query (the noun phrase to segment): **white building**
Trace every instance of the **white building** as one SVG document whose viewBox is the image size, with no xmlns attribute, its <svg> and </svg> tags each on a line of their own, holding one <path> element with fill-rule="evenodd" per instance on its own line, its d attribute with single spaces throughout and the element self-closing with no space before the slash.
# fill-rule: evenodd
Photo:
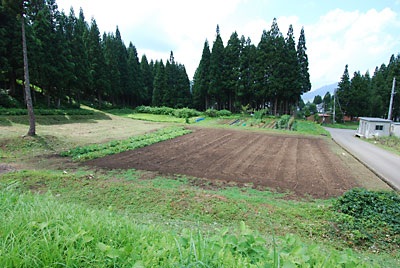
<svg viewBox="0 0 400 268">
<path fill-rule="evenodd" d="M 359 117 L 359 126 L 355 135 L 362 138 L 372 138 L 375 136 L 390 136 L 391 128 L 391 124 L 392 122 L 393 121 L 379 118 Z"/>
<path fill-rule="evenodd" d="M 391 134 L 391 135 L 395 136 L 400 137 L 400 123 L 392 123 Z"/>
</svg>

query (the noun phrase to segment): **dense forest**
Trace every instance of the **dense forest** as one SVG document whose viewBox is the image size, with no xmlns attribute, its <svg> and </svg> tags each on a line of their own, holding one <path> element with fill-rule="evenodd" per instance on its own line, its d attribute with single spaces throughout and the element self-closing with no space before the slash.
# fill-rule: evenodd
<svg viewBox="0 0 400 268">
<path fill-rule="evenodd" d="M 196 109 L 201 110 L 210 108 L 227 109 L 233 112 L 239 110 L 242 105 L 249 105 L 254 109 L 265 108 L 275 114 L 287 114 L 295 111 L 301 94 L 310 90 L 311 86 L 308 69 L 308 58 L 306 52 L 304 29 L 301 29 L 297 50 L 292 26 L 291 24 L 285 39 L 280 31 L 276 19 L 274 19 L 270 31 L 264 30 L 257 46 L 251 43 L 250 39 L 243 36 L 239 39 L 238 34 L 234 31 L 224 48 L 218 25 L 216 32 L 216 38 L 213 44 L 211 51 L 207 39 L 205 42 L 200 63 L 194 75 L 193 94 L 193 104 Z"/>
<path fill-rule="evenodd" d="M 347 64 L 338 86 L 337 94 L 341 109 L 343 113 L 351 117 L 367 116 L 387 118 L 392 87 L 393 77 L 400 78 L 400 54 L 396 57 L 392 55 L 388 64 L 389 65 L 382 64 L 379 68 L 376 67 L 372 78 L 368 72 L 363 75 L 358 71 L 354 73 L 352 78 L 350 79 Z M 400 90 L 399 79 L 395 89 L 393 112 L 392 110 L 393 118 L 398 120 L 400 116 Z"/>
<path fill-rule="evenodd" d="M 218 27 L 215 41 L 211 51 L 206 40 L 202 58 L 195 74 L 192 89 L 184 65 L 176 62 L 172 53 L 165 63 L 161 60 L 149 61 L 144 54 L 139 61 L 135 46 L 131 43 L 126 47 L 117 26 L 115 33 L 105 33 L 101 35 L 95 19 L 91 20 L 90 24 L 86 22 L 83 10 L 76 16 L 72 8 L 68 14 L 58 10 L 55 0 L 37 0 L 33 1 L 20 1 L 25 3 L 25 18 L 31 89 L 34 105 L 53 107 L 69 106 L 84 103 L 88 103 L 100 108 L 107 106 L 129 106 L 146 105 L 176 107 L 192 107 L 202 110 L 209 108 L 239 110 L 241 105 L 249 105 L 253 108 L 268 108 L 275 113 L 291 113 L 300 99 L 300 95 L 311 88 L 308 71 L 308 59 L 306 53 L 304 30 L 302 29 L 299 41 L 296 48 L 292 25 L 285 39 L 281 33 L 274 18 L 270 31 L 264 31 L 257 47 L 243 36 L 239 39 L 235 31 L 224 47 Z M 7 0 L 0 2 L 0 87 L 2 91 L 0 95 L 0 106 L 23 106 L 24 101 L 23 80 L 23 65 L 20 23 L 14 14 L 7 10 Z"/>
<path fill-rule="evenodd" d="M 25 1 L 25 24 L 29 63 L 30 81 L 34 105 L 53 107 L 70 106 L 85 102 L 100 108 L 105 104 L 115 106 L 162 105 L 174 107 L 182 107 L 191 106 L 190 82 L 184 65 L 175 62 L 172 51 L 170 57 L 164 65 L 163 60 L 149 61 L 144 54 L 140 61 L 135 47 L 131 42 L 127 48 L 121 38 L 121 34 L 117 26 L 115 33 L 105 33 L 101 36 L 96 20 L 92 18 L 90 25 L 86 22 L 83 10 L 76 17 L 73 8 L 67 16 L 63 11 L 59 11 L 55 0 L 38 0 L 34 1 Z M 1 1 L 0 6 L 0 106 L 22 106 L 24 102 L 24 92 L 21 85 L 24 78 L 20 22 L 15 15 L 7 9 L 8 1 Z"/>
</svg>

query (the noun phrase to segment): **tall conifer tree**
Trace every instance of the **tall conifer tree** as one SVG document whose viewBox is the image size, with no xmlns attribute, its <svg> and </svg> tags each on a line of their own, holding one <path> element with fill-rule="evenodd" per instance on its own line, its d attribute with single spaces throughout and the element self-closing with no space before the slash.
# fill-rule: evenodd
<svg viewBox="0 0 400 268">
<path fill-rule="evenodd" d="M 202 55 L 198 68 L 196 70 L 194 77 L 194 83 L 192 88 L 193 94 L 193 103 L 195 108 L 199 110 L 204 110 L 209 108 L 210 99 L 209 96 L 210 88 L 209 90 L 210 84 L 210 61 L 211 53 L 209 47 L 207 39 L 204 44 Z"/>
</svg>

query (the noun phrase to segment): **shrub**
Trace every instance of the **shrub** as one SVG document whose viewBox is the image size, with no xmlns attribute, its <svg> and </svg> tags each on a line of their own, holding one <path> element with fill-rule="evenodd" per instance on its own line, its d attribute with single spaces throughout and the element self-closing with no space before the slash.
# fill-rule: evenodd
<svg viewBox="0 0 400 268">
<path fill-rule="evenodd" d="M 205 112 L 206 116 L 213 117 L 217 117 L 217 111 L 213 109 L 207 109 Z"/>
<path fill-rule="evenodd" d="M 261 119 L 268 114 L 268 109 L 266 108 L 267 109 L 263 109 L 256 111 L 255 110 L 254 117 L 256 119 Z"/>
<path fill-rule="evenodd" d="M 290 115 L 282 115 L 278 121 L 276 122 L 275 127 L 278 129 L 287 129 L 288 127 L 289 122 L 290 118 Z"/>
<path fill-rule="evenodd" d="M 400 247 L 400 197 L 396 192 L 376 191 L 372 191 L 359 188 L 355 188 L 345 193 L 335 201 L 333 207 L 339 214 L 335 221 L 347 240 L 352 244 L 369 246 L 372 244 L 377 244 L 384 247 L 392 245 Z"/>
<path fill-rule="evenodd" d="M 0 107 L 11 108 L 15 107 L 19 107 L 20 105 L 20 104 L 17 99 L 14 98 L 9 95 L 8 94 L 1 91 L 0 92 Z"/>
<path fill-rule="evenodd" d="M 174 116 L 180 118 L 188 118 L 196 116 L 199 116 L 200 114 L 201 113 L 196 110 L 187 108 L 183 108 L 179 109 L 175 109 L 173 113 Z"/>
<path fill-rule="evenodd" d="M 226 109 L 218 111 L 217 110 L 216 115 L 217 117 L 228 116 L 232 115 L 232 113 L 228 110 L 224 110 Z"/>
</svg>

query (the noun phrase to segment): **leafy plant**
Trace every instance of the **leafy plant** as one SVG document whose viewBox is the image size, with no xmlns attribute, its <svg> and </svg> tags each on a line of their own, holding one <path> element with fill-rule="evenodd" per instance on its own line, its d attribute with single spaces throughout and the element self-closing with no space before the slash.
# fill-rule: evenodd
<svg viewBox="0 0 400 268">
<path fill-rule="evenodd" d="M 336 200 L 333 207 L 340 214 L 334 221 L 343 233 L 344 237 L 348 240 L 350 244 L 365 246 L 381 247 L 392 246 L 400 248 L 400 197 L 396 192 L 376 191 L 372 191 L 359 188 L 354 188 L 343 195 Z"/>
<path fill-rule="evenodd" d="M 289 125 L 290 115 L 282 115 L 278 121 L 276 121 L 275 128 L 278 129 L 288 129 Z"/>
<path fill-rule="evenodd" d="M 268 114 L 268 109 L 266 108 L 264 109 L 262 109 L 254 112 L 254 118 L 256 119 L 260 119 L 260 120 L 265 116 Z"/>
<path fill-rule="evenodd" d="M 220 110 L 216 112 L 216 116 L 218 117 L 229 116 L 233 114 L 228 110 L 227 110 L 223 109 L 225 110 Z"/>
<path fill-rule="evenodd" d="M 213 109 L 207 109 L 205 112 L 206 116 L 213 117 L 217 117 L 217 110 Z"/>
</svg>

